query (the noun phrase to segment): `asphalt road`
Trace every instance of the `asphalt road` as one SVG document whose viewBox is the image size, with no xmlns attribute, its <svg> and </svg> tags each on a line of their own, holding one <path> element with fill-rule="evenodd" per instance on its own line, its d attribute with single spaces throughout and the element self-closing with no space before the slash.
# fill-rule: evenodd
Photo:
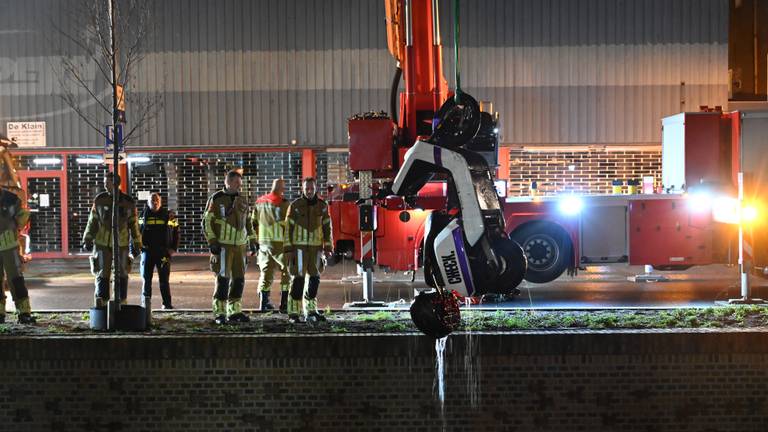
<svg viewBox="0 0 768 432">
<path fill-rule="evenodd" d="M 525 282 L 520 286 L 521 294 L 513 300 L 479 307 L 526 308 L 554 309 L 609 308 L 658 308 L 711 306 L 716 301 L 739 296 L 737 268 L 718 265 L 694 268 L 684 272 L 662 273 L 669 277 L 671 281 L 660 283 L 637 283 L 628 281 L 626 277 L 642 272 L 642 268 L 623 265 L 590 267 L 575 277 L 564 276 L 548 284 L 532 284 Z M 35 260 L 24 270 L 34 310 L 78 310 L 92 307 L 93 281 L 85 257 L 63 260 Z M 175 257 L 173 265 L 171 284 L 174 306 L 183 309 L 210 309 L 213 286 L 213 276 L 207 269 L 207 257 Z M 323 275 L 318 298 L 320 307 L 341 308 L 345 303 L 362 299 L 362 288 L 353 263 L 345 262 L 328 269 Z M 411 284 L 409 275 L 376 273 L 374 299 L 405 307 L 412 298 L 414 290 L 426 287 L 419 273 Z M 247 271 L 244 305 L 247 309 L 259 307 L 256 285 L 259 273 L 254 264 Z M 138 304 L 141 290 L 141 279 L 136 268 L 131 275 L 129 290 L 129 303 Z M 756 277 L 753 281 L 753 297 L 768 297 L 768 281 Z M 155 280 L 153 307 L 160 308 L 159 291 Z M 272 302 L 279 302 L 278 286 L 273 285 Z M 9 298 L 8 308 L 13 309 Z"/>
</svg>

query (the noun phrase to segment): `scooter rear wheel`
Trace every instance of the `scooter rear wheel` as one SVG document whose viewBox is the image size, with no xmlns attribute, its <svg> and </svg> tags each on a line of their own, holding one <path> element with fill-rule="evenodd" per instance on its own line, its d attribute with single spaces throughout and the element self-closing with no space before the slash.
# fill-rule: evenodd
<svg viewBox="0 0 768 432">
<path fill-rule="evenodd" d="M 501 271 L 497 277 L 497 282 L 492 290 L 488 290 L 492 293 L 508 295 L 513 293 L 515 289 L 524 279 L 527 269 L 527 261 L 523 250 L 519 244 L 513 240 L 506 238 L 498 238 L 491 246 L 500 261 Z"/>
<path fill-rule="evenodd" d="M 449 98 L 440 108 L 435 116 L 439 121 L 430 140 L 437 145 L 452 149 L 458 148 L 471 140 L 479 131 L 481 124 L 481 113 L 478 102 L 471 96 L 465 93 L 460 93 L 458 104 L 453 97 Z"/>
</svg>

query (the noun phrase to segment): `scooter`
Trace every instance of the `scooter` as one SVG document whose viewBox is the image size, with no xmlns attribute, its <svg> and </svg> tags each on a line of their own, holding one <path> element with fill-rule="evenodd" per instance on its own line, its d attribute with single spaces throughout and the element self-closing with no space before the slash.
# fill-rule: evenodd
<svg viewBox="0 0 768 432">
<path fill-rule="evenodd" d="M 517 287 L 525 276 L 527 262 L 522 248 L 507 236 L 501 205 L 487 161 L 478 153 L 469 149 L 480 130 L 488 127 L 476 101 L 469 94 L 461 93 L 458 99 L 450 97 L 437 113 L 432 136 L 424 140 L 418 140 L 405 154 L 404 161 L 392 184 L 392 192 L 409 200 L 430 180 L 436 176 L 445 177 L 448 185 L 448 204 L 446 210 L 434 211 L 426 222 L 423 249 L 425 281 L 432 289 L 423 291 L 417 295 L 410 309 L 413 322 L 426 335 L 436 338 L 444 337 L 456 329 L 460 323 L 460 302 L 465 298 L 489 294 L 510 295 L 519 294 Z"/>
</svg>

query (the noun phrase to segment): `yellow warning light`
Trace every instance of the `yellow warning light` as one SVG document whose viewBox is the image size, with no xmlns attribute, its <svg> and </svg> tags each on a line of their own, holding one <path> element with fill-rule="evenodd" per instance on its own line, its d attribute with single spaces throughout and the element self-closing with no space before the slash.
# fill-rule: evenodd
<svg viewBox="0 0 768 432">
<path fill-rule="evenodd" d="M 742 221 L 745 223 L 754 223 L 757 219 L 759 214 L 758 210 L 755 206 L 751 204 L 746 204 L 742 209 Z"/>
</svg>

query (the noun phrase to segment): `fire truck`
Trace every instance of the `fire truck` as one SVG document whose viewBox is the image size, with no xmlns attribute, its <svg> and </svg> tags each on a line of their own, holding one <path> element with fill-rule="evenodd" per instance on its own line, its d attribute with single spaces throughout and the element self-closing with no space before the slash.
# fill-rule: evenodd
<svg viewBox="0 0 768 432">
<path fill-rule="evenodd" d="M 764 155 L 768 147 L 768 112 L 724 112 L 703 107 L 702 112 L 686 112 L 662 119 L 662 179 L 655 185 L 646 185 L 644 192 L 635 194 L 578 196 L 566 194 L 548 197 L 520 197 L 506 199 L 504 210 L 508 232 L 522 246 L 528 258 L 527 281 L 541 283 L 553 280 L 569 269 L 573 272 L 582 265 L 601 263 L 627 263 L 631 265 L 651 265 L 658 270 L 684 270 L 693 266 L 720 263 L 736 263 L 740 252 L 738 230 L 739 224 L 744 228 L 745 264 L 748 270 L 763 274 L 766 261 L 765 227 L 759 216 L 764 210 L 763 182 L 768 160 Z"/>
<path fill-rule="evenodd" d="M 763 271 L 768 253 L 759 214 L 763 211 L 762 174 L 768 172 L 763 154 L 768 147 L 768 113 L 704 109 L 700 112 L 682 113 L 662 119 L 662 178 L 643 188 L 643 193 L 604 195 L 573 195 L 515 197 L 504 199 L 503 210 L 508 235 L 522 246 L 529 265 L 524 279 L 534 283 L 547 283 L 566 273 L 573 274 L 584 265 L 610 263 L 651 265 L 660 270 L 683 270 L 692 266 L 719 263 L 735 263 L 740 252 L 746 250 L 745 269 Z M 369 299 L 373 264 L 396 272 L 417 270 L 423 255 L 424 223 L 430 211 L 446 208 L 446 182 L 429 182 L 413 199 L 379 195 L 402 163 L 403 155 L 419 136 L 429 136 L 434 116 L 441 105 L 450 95 L 442 73 L 439 25 L 436 0 L 406 1 L 388 0 L 387 5 L 388 48 L 398 63 L 392 89 L 391 116 L 373 113 L 349 119 L 350 168 L 359 179 L 353 184 L 336 187 L 329 199 L 337 252 L 360 263 L 364 277 L 364 298 Z M 487 139 L 479 139 L 475 151 L 485 156 L 489 166 L 497 166 L 498 127 L 493 110 L 485 109 L 485 128 L 481 128 Z M 746 226 L 740 249 L 737 225 Z M 405 80 L 405 91 L 397 95 L 401 73 Z M 391 141 L 391 146 L 370 144 Z"/>
<path fill-rule="evenodd" d="M 735 264 L 738 256 L 737 222 L 743 220 L 747 228 L 747 250 L 752 271 L 763 276 L 768 272 L 768 253 L 765 224 L 760 216 L 765 212 L 765 188 L 768 175 L 768 111 L 725 111 L 704 109 L 700 112 L 686 112 L 662 119 L 662 178 L 650 188 L 631 194 L 528 196 L 506 198 L 503 208 L 508 232 L 523 248 L 528 259 L 527 281 L 535 283 L 550 282 L 566 272 L 573 274 L 585 264 L 626 263 L 633 265 L 650 265 L 659 270 L 684 270 L 694 266 L 720 263 Z M 379 214 L 377 240 L 380 263 L 390 269 L 400 271 L 415 270 L 418 266 L 426 211 L 409 209 L 399 201 L 397 206 L 385 207 Z M 359 243 L 354 243 L 357 222 L 354 203 L 342 199 L 333 201 L 336 232 L 340 233 L 340 249 L 359 261 Z M 422 194 L 435 207 L 444 202 L 442 184 L 438 183 Z M 738 201 L 739 172 L 743 173 L 743 204 Z"/>
</svg>

